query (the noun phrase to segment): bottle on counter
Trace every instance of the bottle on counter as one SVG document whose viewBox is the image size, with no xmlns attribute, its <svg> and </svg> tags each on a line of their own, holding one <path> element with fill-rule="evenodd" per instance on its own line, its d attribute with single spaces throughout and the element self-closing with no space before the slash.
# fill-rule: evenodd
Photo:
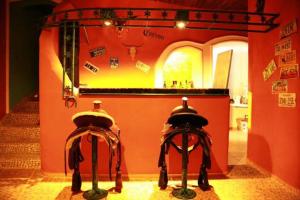
<svg viewBox="0 0 300 200">
<path fill-rule="evenodd" d="M 164 80 L 163 87 L 163 88 L 167 88 L 166 80 L 165 82 Z"/>
</svg>

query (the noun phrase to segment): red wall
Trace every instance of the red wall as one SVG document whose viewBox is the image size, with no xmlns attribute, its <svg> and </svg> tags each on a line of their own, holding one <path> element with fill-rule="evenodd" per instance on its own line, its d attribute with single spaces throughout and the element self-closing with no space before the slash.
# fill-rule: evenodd
<svg viewBox="0 0 300 200">
<path fill-rule="evenodd" d="M 120 87 L 130 88 L 128 87 L 150 88 L 154 86 L 155 69 L 155 64 L 158 58 L 167 46 L 178 41 L 193 41 L 203 43 L 213 38 L 228 35 L 245 35 L 245 33 L 235 32 L 210 31 L 167 29 L 148 28 L 126 29 L 119 34 L 114 26 L 100 28 L 87 27 L 80 30 L 80 57 L 79 61 L 80 75 L 80 83 L 93 87 L 115 87 L 122 88 Z M 88 7 L 129 7 L 172 8 L 177 7 L 172 4 L 168 4 L 155 1 L 134 0 L 117 2 L 118 1 L 92 1 L 86 2 L 73 0 L 71 5 L 75 8 Z M 98 47 L 105 47 L 106 51 L 104 55 L 91 58 L 88 51 Z M 150 71 L 145 73 L 135 67 L 137 60 L 141 61 L 151 67 Z M 157 34 L 164 36 L 164 40 L 158 40 L 154 38 L 144 36 L 143 30 L 149 30 Z M 90 72 L 83 66 L 86 60 L 99 68 L 99 71 L 95 74 Z M 116 57 L 120 60 L 118 69 L 111 69 L 109 65 L 109 57 Z M 128 52 L 129 48 L 125 46 L 138 46 L 135 60 L 132 60 Z M 67 4 L 61 4 L 56 10 L 66 9 Z M 183 8 L 178 5 L 177 8 Z M 89 41 L 87 43 L 86 35 Z"/>
<path fill-rule="evenodd" d="M 73 114 L 91 109 L 93 100 L 100 99 L 103 101 L 103 108 L 114 117 L 121 130 L 121 134 L 123 146 L 123 162 L 122 169 L 125 174 L 157 174 L 158 170 L 157 163 L 161 132 L 163 125 L 174 107 L 181 104 L 181 96 L 100 96 L 102 95 L 89 97 L 81 96 L 78 97 L 78 107 L 69 109 L 65 107 L 61 92 L 62 83 L 58 71 L 60 67 L 57 55 L 57 48 L 55 31 L 44 31 L 40 39 L 40 117 L 41 139 L 41 147 L 42 169 L 47 172 L 63 172 L 63 151 L 65 140 L 75 127 L 71 120 Z M 190 98 L 190 104 L 209 120 L 209 124 L 206 129 L 212 136 L 214 142 L 212 150 L 213 169 L 209 172 L 216 173 L 224 173 L 227 171 L 229 116 L 229 96 L 216 97 L 212 96 L 196 96 Z M 90 144 L 83 142 L 83 151 L 86 159 L 82 166 L 83 172 L 90 172 Z M 107 171 L 107 165 L 102 163 L 107 163 L 107 150 L 106 145 L 100 145 L 99 155 L 101 157 L 99 166 L 100 172 Z M 201 155 L 193 151 L 192 155 L 190 168 L 192 173 L 198 173 Z M 171 152 L 170 157 L 170 172 L 180 174 L 179 170 L 175 168 L 174 163 L 179 159 L 177 155 Z"/>
<path fill-rule="evenodd" d="M 78 107 L 69 109 L 65 107 L 62 98 L 62 70 L 61 65 L 58 59 L 58 46 L 57 29 L 44 29 L 40 38 L 40 111 L 41 145 L 42 169 L 47 172 L 63 172 L 63 150 L 66 137 L 75 127 L 71 121 L 71 117 L 74 113 L 91 109 L 93 100 L 97 98 L 102 100 L 104 104 L 104 109 L 108 111 L 115 119 L 121 130 L 122 140 L 124 147 L 124 163 L 122 167 L 125 174 L 157 174 L 158 170 L 157 163 L 159 152 L 159 146 L 162 126 L 167 119 L 172 109 L 181 103 L 180 95 L 176 97 L 166 96 L 108 96 L 78 97 Z M 207 117 L 210 122 L 207 129 L 212 135 L 214 141 L 213 150 L 213 169 L 209 172 L 216 173 L 225 173 L 227 169 L 228 145 L 229 113 L 229 96 L 217 97 L 211 96 L 203 97 L 199 97 L 191 97 L 191 105 L 195 107 L 203 116 Z M 148 46 L 144 47 L 143 52 L 140 59 L 146 61 L 154 65 L 159 57 L 160 53 L 170 44 L 177 41 L 187 40 L 195 42 L 204 43 L 216 37 L 235 34 L 231 32 L 213 31 L 191 31 L 185 30 L 179 31 L 173 34 L 168 33 L 175 30 L 158 30 L 156 31 L 166 32 L 166 40 L 153 43 L 148 42 Z M 76 8 L 92 6 L 103 7 L 107 5 L 112 6 L 122 6 L 114 1 L 97 1 L 72 1 L 73 4 L 64 3 L 58 6 L 57 10 L 74 7 Z M 167 7 L 167 4 L 159 3 L 155 1 L 136 1 L 129 1 L 134 6 L 140 5 L 140 7 Z M 81 170 L 90 172 L 90 167 L 89 144 L 83 143 L 83 150 L 86 158 Z M 102 160 L 99 165 L 100 171 L 107 170 L 107 164 L 102 164 L 107 158 L 105 145 L 100 145 L 99 154 Z M 191 164 L 191 172 L 198 173 L 199 169 L 200 154 L 192 153 L 194 164 Z M 174 163 L 178 160 L 178 156 L 171 152 L 170 161 L 170 165 L 171 172 L 180 174 L 180 171 L 174 167 Z M 116 51 L 120 42 L 116 37 L 114 46 L 114 41 L 110 41 L 111 47 L 107 51 Z M 101 37 L 97 32 L 89 32 L 91 38 Z M 126 4 L 128 1 L 122 1 L 125 7 L 132 6 Z"/>
<path fill-rule="evenodd" d="M 279 79 L 279 70 L 278 68 L 268 81 L 263 81 L 262 72 L 270 60 L 274 58 L 278 61 L 274 54 L 274 46 L 279 40 L 279 27 L 274 30 L 265 34 L 261 34 L 253 33 L 249 34 L 249 80 L 250 90 L 253 94 L 252 117 L 252 127 L 249 131 L 248 154 L 249 159 L 274 174 L 288 183 L 300 189 L 300 122 L 300 78 L 288 79 L 288 92 L 296 93 L 296 98 L 297 108 L 284 108 L 278 107 L 278 95 L 271 94 L 271 88 L 272 82 Z M 282 26 L 297 18 L 298 22 L 298 32 L 291 35 L 292 41 L 292 49 L 296 50 L 297 54 L 297 63 L 300 63 L 300 33 L 299 29 L 300 11 L 300 0 L 292 0 L 288 1 L 280 0 L 275 1 L 267 0 L 265 12 L 275 12 L 280 13 L 280 17 L 278 21 Z M 253 0 L 249 2 L 249 9 L 254 11 L 255 1 Z"/>
<path fill-rule="evenodd" d="M 6 1 L 2 0 L 4 1 L 0 1 L 0 119 L 4 116 L 5 112 L 6 104 L 6 59 L 6 19 L 7 21 L 6 14 Z"/>
</svg>

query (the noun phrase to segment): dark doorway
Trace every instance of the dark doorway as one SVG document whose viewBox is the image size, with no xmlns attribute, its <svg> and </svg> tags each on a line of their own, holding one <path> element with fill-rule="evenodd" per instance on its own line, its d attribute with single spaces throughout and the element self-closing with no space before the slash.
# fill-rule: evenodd
<svg viewBox="0 0 300 200">
<path fill-rule="evenodd" d="M 28 0 L 24 1 L 10 2 L 10 58 L 9 81 L 9 100 L 10 98 L 9 106 L 11 111 L 14 107 L 22 98 L 38 93 L 39 83 L 39 38 L 42 18 L 51 13 L 53 8 L 56 4 L 51 1 L 47 0 Z"/>
</svg>

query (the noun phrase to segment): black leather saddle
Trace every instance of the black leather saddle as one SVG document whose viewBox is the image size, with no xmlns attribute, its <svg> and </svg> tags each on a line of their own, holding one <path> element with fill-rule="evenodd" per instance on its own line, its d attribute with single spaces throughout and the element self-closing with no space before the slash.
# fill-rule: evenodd
<svg viewBox="0 0 300 200">
<path fill-rule="evenodd" d="M 202 163 L 200 169 L 198 180 L 198 185 L 201 189 L 205 190 L 209 189 L 209 186 L 206 168 L 211 169 L 210 149 L 211 145 L 211 140 L 208 133 L 202 128 L 208 124 L 208 120 L 202 116 L 198 114 L 196 110 L 192 107 L 187 105 L 187 98 L 183 97 L 183 104 L 180 106 L 178 106 L 172 110 L 171 115 L 168 119 L 163 131 L 162 141 L 161 145 L 161 149 L 158 163 L 158 167 L 161 167 L 159 182 L 159 187 L 164 190 L 167 186 L 168 180 L 167 167 L 165 158 L 165 154 L 168 154 L 170 146 L 172 146 L 176 149 L 178 153 L 182 153 L 182 147 L 174 142 L 174 138 L 178 135 L 183 133 L 196 136 L 196 141 L 188 147 L 188 153 L 190 153 L 194 150 L 200 145 L 202 146 L 203 150 Z"/>
</svg>

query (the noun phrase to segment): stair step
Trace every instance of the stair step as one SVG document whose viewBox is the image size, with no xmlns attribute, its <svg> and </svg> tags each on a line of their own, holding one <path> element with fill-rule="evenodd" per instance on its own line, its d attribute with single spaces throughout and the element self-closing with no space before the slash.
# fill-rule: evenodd
<svg viewBox="0 0 300 200">
<path fill-rule="evenodd" d="M 33 155 L 35 154 L 39 155 L 40 153 L 40 144 L 38 143 L 26 143 L 28 144 L 20 143 L 0 143 L 0 150 L 1 154 L 0 157 L 7 156 L 6 154 L 10 155 L 13 154 L 19 154 L 23 156 L 28 154 L 32 154 Z"/>
<path fill-rule="evenodd" d="M 40 140 L 40 127 L 14 127 L 0 126 L 0 134 L 1 142 L 8 142 L 12 143 L 17 142 L 28 143 L 32 143 L 39 142 Z"/>
<path fill-rule="evenodd" d="M 40 169 L 41 166 L 40 157 L 39 155 L 10 155 L 10 157 L 1 156 L 0 159 L 0 169 Z"/>
<path fill-rule="evenodd" d="M 27 127 L 38 126 L 39 124 L 39 114 L 33 113 L 8 113 L 0 122 L 0 126 L 14 126 L 18 127 L 23 126 Z"/>
<path fill-rule="evenodd" d="M 14 113 L 39 113 L 39 101 L 22 101 L 22 102 L 16 105 L 13 110 Z"/>
</svg>

